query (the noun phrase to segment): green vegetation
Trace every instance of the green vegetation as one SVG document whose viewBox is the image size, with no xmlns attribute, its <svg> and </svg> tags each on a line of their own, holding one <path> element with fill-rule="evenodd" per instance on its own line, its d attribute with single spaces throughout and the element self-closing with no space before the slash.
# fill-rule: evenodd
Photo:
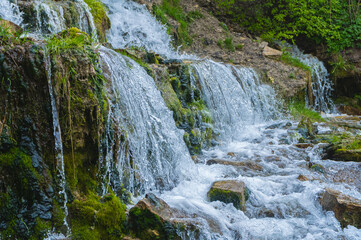
<svg viewBox="0 0 361 240">
<path fill-rule="evenodd" d="M 219 8 L 214 14 L 231 17 L 232 21 L 246 28 L 250 31 L 261 36 L 264 39 L 268 41 L 281 40 L 294 41 L 301 40 L 316 44 L 325 44 L 330 52 L 338 52 L 348 47 L 361 47 L 361 15 L 360 2 L 356 0 L 345 1 L 341 0 L 317 0 L 313 1 L 303 0 L 293 0 L 271 1 L 253 0 L 249 1 L 239 0 L 214 0 Z"/>
<path fill-rule="evenodd" d="M 235 50 L 235 48 L 233 42 L 233 38 L 231 36 L 227 37 L 224 41 L 224 44 L 225 48 L 232 52 L 236 51 Z"/>
<path fill-rule="evenodd" d="M 217 41 L 217 45 L 221 48 L 224 48 L 231 52 L 234 52 L 237 48 L 237 50 L 241 50 L 243 47 L 244 46 L 240 44 L 235 47 L 234 45 L 232 36 L 228 36 L 226 39 L 222 40 L 221 39 Z"/>
<path fill-rule="evenodd" d="M 193 41 L 189 33 L 189 24 L 198 19 L 203 18 L 203 15 L 198 11 L 190 11 L 188 14 L 183 12 L 183 9 L 181 8 L 179 0 L 163 0 L 161 6 L 153 5 L 153 13 L 158 20 L 163 24 L 167 25 L 168 33 L 176 32 L 176 36 L 174 36 L 176 44 L 179 45 L 183 44 L 187 45 L 191 45 Z M 168 17 L 170 17 L 177 21 L 180 24 L 176 30 L 171 29 L 174 28 L 169 24 Z"/>
<path fill-rule="evenodd" d="M 107 239 L 111 240 L 120 239 L 124 236 L 126 215 L 125 214 L 126 206 L 113 194 L 107 195 L 102 199 L 94 194 L 90 193 L 85 200 L 75 200 L 70 204 L 69 209 L 72 220 L 72 239 L 78 240 Z"/>
<path fill-rule="evenodd" d="M 227 32 L 229 32 L 229 31 L 228 27 L 225 23 L 221 22 L 219 24 L 223 29 L 224 30 Z"/>
<path fill-rule="evenodd" d="M 201 153 L 202 149 L 210 146 L 213 135 L 213 128 L 212 124 L 213 122 L 210 113 L 202 99 L 201 92 L 191 84 L 191 74 L 187 65 L 181 65 L 178 69 L 171 73 L 165 72 L 161 75 L 155 76 L 160 79 L 155 81 L 167 106 L 173 113 L 173 117 L 176 123 L 177 127 L 185 131 L 184 140 L 191 154 L 194 155 Z M 196 73 L 192 77 L 197 78 Z"/>
<path fill-rule="evenodd" d="M 288 52 L 284 50 L 282 52 L 281 61 L 289 65 L 291 65 L 305 70 L 311 72 L 311 71 L 310 67 L 303 63 L 298 59 L 294 57 L 292 57 L 291 53 Z"/>
<path fill-rule="evenodd" d="M 28 38 L 24 37 L 22 37 L 23 32 L 22 29 L 20 29 L 16 30 L 12 28 L 13 27 L 0 19 L 0 46 L 3 45 L 17 45 L 22 44 L 26 42 L 31 42 Z"/>
<path fill-rule="evenodd" d="M 106 7 L 101 1 L 97 0 L 84 0 L 84 1 L 89 7 L 94 20 L 95 27 L 97 28 L 97 35 L 99 36 L 100 40 L 105 42 L 106 40 L 106 36 L 105 31 L 110 28 L 110 21 L 107 15 Z"/>
<path fill-rule="evenodd" d="M 318 121 L 316 122 L 324 121 L 324 120 L 320 115 L 320 114 L 311 109 L 310 109 L 307 107 L 306 107 L 304 102 L 291 102 L 288 107 L 289 109 L 290 114 L 297 120 L 299 120 L 303 118 L 304 117 L 308 118 L 312 121 Z"/>
<path fill-rule="evenodd" d="M 55 54 L 58 55 L 63 54 L 70 51 L 72 49 L 84 50 L 85 52 L 85 47 L 90 45 L 92 44 L 91 39 L 87 33 L 81 31 L 77 28 L 71 28 L 67 30 L 65 30 L 57 35 L 54 35 L 46 40 L 47 46 L 51 54 Z"/>
</svg>

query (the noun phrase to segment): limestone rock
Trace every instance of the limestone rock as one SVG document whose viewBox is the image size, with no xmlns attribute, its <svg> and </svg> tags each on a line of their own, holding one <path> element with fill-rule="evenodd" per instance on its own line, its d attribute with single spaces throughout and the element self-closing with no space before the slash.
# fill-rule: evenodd
<svg viewBox="0 0 361 240">
<path fill-rule="evenodd" d="M 276 58 L 282 56 L 282 52 L 280 51 L 267 46 L 265 46 L 263 50 L 263 54 L 264 56 Z"/>
<path fill-rule="evenodd" d="M 327 187 L 325 191 L 322 195 L 320 199 L 320 203 L 324 210 L 331 211 L 335 212 L 335 216 L 340 222 L 342 227 L 346 227 L 348 225 L 352 225 L 358 228 L 361 228 L 361 200 L 345 195 L 338 191 L 328 188 Z"/>
<path fill-rule="evenodd" d="M 246 187 L 244 182 L 235 180 L 226 180 L 224 181 L 218 181 L 214 182 L 210 190 L 208 191 L 207 196 L 209 201 L 221 201 L 225 203 L 231 203 L 238 209 L 245 211 L 245 203 L 248 199 L 249 195 L 249 191 Z"/>
</svg>

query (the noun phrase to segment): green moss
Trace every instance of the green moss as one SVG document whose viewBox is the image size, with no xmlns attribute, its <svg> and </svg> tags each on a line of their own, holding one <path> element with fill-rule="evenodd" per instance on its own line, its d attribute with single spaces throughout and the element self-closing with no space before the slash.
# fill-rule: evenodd
<svg viewBox="0 0 361 240">
<path fill-rule="evenodd" d="M 110 194 L 102 199 L 93 193 L 90 193 L 85 200 L 75 200 L 69 205 L 69 209 L 72 220 L 72 239 L 86 240 L 87 239 L 121 239 L 125 231 L 125 226 L 124 226 L 126 217 L 125 213 L 126 207 L 114 194 Z"/>
<path fill-rule="evenodd" d="M 142 239 L 177 239 L 176 228 L 171 223 L 164 221 L 157 215 L 153 213 L 147 209 L 142 209 L 135 207 L 130 210 L 129 215 L 129 228 L 131 229 L 131 233 L 136 236 Z"/>
<path fill-rule="evenodd" d="M 201 93 L 191 82 L 191 77 L 197 79 L 197 75 L 191 76 L 188 65 L 182 65 L 173 74 L 165 73 L 161 80 L 162 81 L 156 81 L 158 88 L 161 92 L 167 106 L 173 113 L 173 117 L 176 123 L 177 127 L 185 131 L 184 139 L 187 145 L 189 150 L 192 155 L 199 154 L 203 148 L 210 146 L 213 135 L 213 122 L 210 113 L 201 97 Z"/>
<path fill-rule="evenodd" d="M 33 229 L 33 233 L 31 237 L 28 239 L 33 240 L 44 239 L 47 235 L 48 233 L 51 229 L 51 223 L 47 221 L 45 221 L 37 217 L 35 225 Z"/>
<path fill-rule="evenodd" d="M 226 203 L 232 203 L 236 209 L 244 209 L 245 205 L 244 206 L 245 201 L 247 201 L 249 197 L 249 194 L 247 188 L 245 191 L 244 196 L 245 200 L 241 194 L 234 192 L 220 189 L 216 188 L 211 188 L 207 194 L 207 197 L 209 201 L 220 201 Z"/>
<path fill-rule="evenodd" d="M 106 7 L 101 1 L 95 0 L 84 0 L 90 8 L 91 14 L 93 15 L 94 23 L 97 29 L 97 33 L 101 41 L 106 42 L 106 36 L 105 31 L 110 28 L 110 21 L 107 15 L 107 11 Z"/>
</svg>

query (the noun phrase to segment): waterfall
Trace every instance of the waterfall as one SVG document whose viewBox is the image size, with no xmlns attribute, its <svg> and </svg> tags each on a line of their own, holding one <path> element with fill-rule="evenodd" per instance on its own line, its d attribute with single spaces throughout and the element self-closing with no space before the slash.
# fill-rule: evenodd
<svg viewBox="0 0 361 240">
<path fill-rule="evenodd" d="M 322 61 L 315 57 L 309 54 L 304 54 L 297 46 L 289 45 L 284 46 L 291 48 L 291 54 L 305 64 L 311 68 L 312 76 L 312 82 L 311 84 L 314 102 L 312 107 L 316 110 L 322 112 L 329 113 L 336 112 L 336 109 L 332 100 L 331 96 L 333 89 L 333 83 L 329 78 L 329 74 L 327 70 Z"/>
<path fill-rule="evenodd" d="M 227 138 L 229 140 L 237 138 L 244 129 L 246 125 L 252 125 L 276 118 L 279 114 L 278 110 L 279 106 L 275 97 L 275 92 L 270 86 L 261 83 L 257 74 L 253 69 L 233 66 L 207 60 L 191 65 L 193 70 L 197 73 L 206 104 L 211 111 L 213 119 L 215 123 L 215 128 L 220 132 L 223 139 Z"/>
<path fill-rule="evenodd" d="M 146 49 L 148 51 L 153 51 L 171 58 L 180 57 L 174 51 L 171 43 L 171 39 L 167 33 L 166 28 L 158 22 L 155 19 L 148 11 L 145 6 L 128 0 L 102 0 L 110 10 L 108 16 L 112 22 L 110 32 L 107 34 L 108 40 L 114 48 L 125 48 L 135 46 Z"/>
<path fill-rule="evenodd" d="M 68 11 L 69 5 L 61 2 L 54 2 L 46 0 L 36 0 L 32 2 L 36 16 L 35 21 L 29 20 L 30 22 L 25 21 L 22 16 L 24 15 L 19 8 L 16 1 L 13 3 L 8 0 L 2 0 L 0 3 L 0 17 L 15 23 L 19 25 L 26 30 L 28 30 L 29 35 L 36 38 L 42 39 L 49 34 L 55 34 L 71 27 L 76 27 L 90 35 L 95 35 L 95 40 L 97 40 L 95 24 L 89 7 L 83 0 L 76 0 L 71 2 L 74 6 L 77 12 L 77 22 L 72 25 L 67 25 L 67 22 L 64 16 L 65 11 Z"/>
<path fill-rule="evenodd" d="M 49 95 L 50 95 L 52 114 L 53 124 L 53 128 L 55 144 L 55 153 L 57 173 L 57 180 L 59 181 L 59 185 L 61 189 L 59 194 L 63 199 L 63 210 L 65 215 L 64 218 L 64 225 L 67 231 L 66 234 L 69 233 L 69 226 L 67 221 L 68 211 L 67 205 L 68 199 L 65 186 L 66 184 L 63 153 L 63 148 L 61 134 L 61 130 L 59 122 L 59 118 L 56 106 L 56 103 L 54 95 L 53 90 L 51 79 L 52 79 L 51 68 L 51 64 L 50 55 L 46 52 L 45 62 L 46 70 L 48 81 Z"/>
<path fill-rule="evenodd" d="M 0 3 L 0 18 L 10 21 L 18 25 L 21 25 L 22 21 L 23 21 L 22 14 L 19 9 L 19 8 L 16 4 L 16 0 L 15 3 L 14 3 L 9 0 L 1 0 Z"/>
<path fill-rule="evenodd" d="M 160 93 L 157 89 L 154 81 L 146 72 L 143 68 L 132 60 L 112 50 L 103 47 L 99 50 L 102 61 L 104 76 L 111 82 L 108 91 L 110 98 L 111 114 L 110 118 L 114 121 L 114 126 L 117 126 L 119 134 L 125 137 L 116 150 L 118 158 L 116 161 L 122 181 L 128 190 L 134 193 L 138 191 L 169 189 L 173 187 L 188 175 L 192 175 L 193 164 L 182 138 L 182 131 L 177 129 L 171 113 L 166 106 L 162 98 Z"/>
</svg>

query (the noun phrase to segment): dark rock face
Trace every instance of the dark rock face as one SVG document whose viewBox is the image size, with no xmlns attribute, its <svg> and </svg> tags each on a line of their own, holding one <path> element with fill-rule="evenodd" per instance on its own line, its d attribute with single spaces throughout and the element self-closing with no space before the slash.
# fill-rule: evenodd
<svg viewBox="0 0 361 240">
<path fill-rule="evenodd" d="M 352 225 L 358 228 L 361 228 L 361 201 L 357 199 L 350 197 L 332 189 L 327 188 L 320 198 L 320 202 L 323 208 L 328 211 L 332 211 L 335 213 L 335 217 L 340 221 L 342 227 L 347 227 L 347 225 Z"/>
<path fill-rule="evenodd" d="M 59 190 L 57 179 L 56 163 L 54 148 L 55 144 L 48 82 L 44 59 L 44 46 L 39 42 L 32 43 L 28 42 L 21 45 L 6 45 L 0 47 L 0 189 L 0 236 L 8 239 L 27 239 L 31 237 L 41 240 L 52 226 L 61 228 L 64 216 L 62 205 L 62 200 L 58 195 Z M 61 127 L 63 143 L 68 195 L 72 198 L 70 191 L 82 192 L 95 191 L 96 185 L 92 179 L 97 179 L 100 140 L 102 132 L 103 117 L 106 109 L 103 105 L 100 80 L 90 57 L 83 51 L 75 49 L 62 53 L 61 56 L 51 55 L 51 68 L 52 81 Z"/>
</svg>

